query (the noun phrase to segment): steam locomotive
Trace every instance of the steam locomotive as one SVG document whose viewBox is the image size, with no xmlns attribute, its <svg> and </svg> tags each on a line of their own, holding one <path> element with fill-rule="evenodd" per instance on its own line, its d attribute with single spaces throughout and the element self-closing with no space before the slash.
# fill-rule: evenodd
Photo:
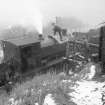
<svg viewBox="0 0 105 105">
<path fill-rule="evenodd" d="M 12 76 L 24 75 L 22 74 L 26 75 L 34 71 L 35 72 L 44 72 L 46 68 L 47 69 L 51 68 L 52 66 L 55 67 L 58 63 L 60 66 L 63 61 L 62 57 L 65 56 L 66 48 L 66 44 L 67 42 L 58 43 L 53 37 L 49 36 L 43 39 L 42 37 L 41 39 L 41 35 L 36 35 L 34 36 L 23 36 L 19 38 L 10 39 L 6 40 L 1 40 L 0 43 L 0 80 L 2 81 L 11 80 L 9 79 L 14 77 Z"/>
</svg>

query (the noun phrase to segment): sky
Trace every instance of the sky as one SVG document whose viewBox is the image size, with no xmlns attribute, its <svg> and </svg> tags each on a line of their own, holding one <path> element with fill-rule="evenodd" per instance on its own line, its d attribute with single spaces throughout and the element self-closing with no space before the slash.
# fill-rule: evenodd
<svg viewBox="0 0 105 105">
<path fill-rule="evenodd" d="M 92 25 L 96 25 L 101 22 L 104 21 L 105 21 L 105 0 L 43 0 L 43 13 L 49 16 L 57 15 L 59 16 L 74 17 L 79 19 L 85 23 Z"/>
<path fill-rule="evenodd" d="M 78 19 L 83 22 L 83 23 L 88 24 L 91 26 L 94 26 L 100 23 L 101 22 L 105 21 L 105 0 L 0 0 L 0 28 L 6 27 L 7 26 L 11 26 L 15 24 L 21 24 L 26 26 L 30 26 L 30 25 L 34 24 L 35 28 L 36 26 L 38 30 L 41 31 L 41 27 L 49 21 L 52 20 L 54 20 L 56 16 L 61 17 L 74 17 Z"/>
</svg>

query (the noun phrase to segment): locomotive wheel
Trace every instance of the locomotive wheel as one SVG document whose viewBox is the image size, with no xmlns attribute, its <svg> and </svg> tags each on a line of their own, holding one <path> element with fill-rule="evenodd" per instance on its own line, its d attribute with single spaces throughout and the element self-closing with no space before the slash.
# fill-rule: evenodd
<svg viewBox="0 0 105 105">
<path fill-rule="evenodd" d="M 7 84 L 10 80 L 10 76 L 9 75 L 11 72 L 11 70 L 9 66 L 7 65 L 9 64 L 4 64 L 1 69 L 2 69 L 0 75 L 0 85 L 4 85 Z"/>
<path fill-rule="evenodd" d="M 14 60 L 13 59 L 11 63 L 10 61 L 9 67 L 11 70 L 10 77 L 12 80 L 12 81 L 16 80 L 17 82 L 17 79 L 21 79 L 21 65 L 18 61 Z"/>
</svg>

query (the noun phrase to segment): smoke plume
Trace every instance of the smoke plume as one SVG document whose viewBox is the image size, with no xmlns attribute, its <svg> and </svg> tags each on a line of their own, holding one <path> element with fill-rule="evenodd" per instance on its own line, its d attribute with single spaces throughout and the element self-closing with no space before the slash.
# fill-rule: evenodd
<svg viewBox="0 0 105 105">
<path fill-rule="evenodd" d="M 42 21 L 42 15 L 40 11 L 40 2 L 39 4 L 38 0 L 12 0 L 6 1 L 8 0 L 2 0 L 4 1 L 0 1 L 0 30 L 3 29 L 7 28 L 5 29 L 18 25 L 20 25 L 24 27 L 29 27 L 27 28 L 34 30 L 32 29 L 36 29 L 39 33 L 42 33 L 42 26 L 43 28 Z"/>
</svg>

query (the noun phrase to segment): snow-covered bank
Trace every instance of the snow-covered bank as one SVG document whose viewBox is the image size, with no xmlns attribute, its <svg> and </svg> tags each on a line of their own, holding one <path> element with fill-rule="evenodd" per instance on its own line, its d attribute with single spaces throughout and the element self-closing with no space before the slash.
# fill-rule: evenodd
<svg viewBox="0 0 105 105">
<path fill-rule="evenodd" d="M 105 89 L 105 82 L 100 82 L 94 79 L 96 75 L 97 71 L 96 72 L 96 67 L 93 63 L 86 65 L 83 70 L 76 74 L 72 74 L 72 76 L 68 76 L 64 74 L 66 73 L 54 74 L 47 73 L 49 74 L 41 75 L 36 77 L 32 80 L 28 81 L 25 83 L 21 84 L 13 90 L 13 91 L 9 97 L 8 101 L 7 99 L 7 104 L 3 104 L 6 105 L 103 105 L 103 104 L 105 101 L 104 97 Z"/>
</svg>

